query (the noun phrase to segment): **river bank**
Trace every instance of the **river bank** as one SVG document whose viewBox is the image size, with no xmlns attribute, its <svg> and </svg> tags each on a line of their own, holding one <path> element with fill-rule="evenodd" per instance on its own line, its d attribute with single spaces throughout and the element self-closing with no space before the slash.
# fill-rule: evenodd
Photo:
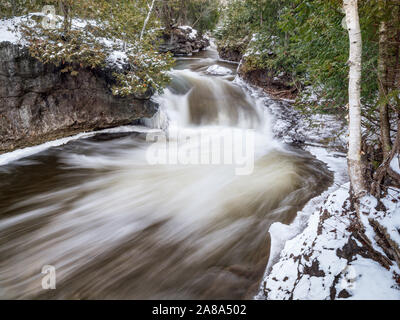
<svg viewBox="0 0 400 320">
<path fill-rule="evenodd" d="M 152 99 L 156 90 L 149 87 L 145 92 L 125 95 L 116 95 L 113 91 L 117 83 L 117 75 L 126 74 L 131 68 L 127 53 L 117 47 L 118 39 L 111 40 L 100 39 L 108 49 L 103 65 L 94 67 L 76 66 L 74 74 L 65 71 L 68 64 L 43 63 L 33 56 L 29 46 L 21 31 L 21 26 L 31 20 L 44 18 L 42 13 L 33 13 L 24 16 L 0 20 L 0 154 L 62 138 L 73 136 L 82 132 L 95 131 L 127 125 L 145 118 L 150 118 L 158 111 L 158 106 Z M 160 51 L 172 53 L 176 55 L 191 55 L 202 50 L 210 44 L 208 40 L 186 25 L 172 29 L 160 39 Z M 87 21 L 74 19 L 72 25 L 82 27 Z"/>
<path fill-rule="evenodd" d="M 399 262 L 394 254 L 388 264 L 381 262 L 376 256 L 376 252 L 387 253 L 387 247 L 381 243 L 388 240 L 393 248 L 400 248 L 400 226 L 399 211 L 400 190 L 393 188 L 379 202 L 373 197 L 367 196 L 362 199 L 363 223 L 366 227 L 365 238 L 372 239 L 371 243 L 360 242 L 360 237 L 352 232 L 352 217 L 356 214 L 350 202 L 346 155 L 346 140 L 347 127 L 344 121 L 333 115 L 314 115 L 308 119 L 294 109 L 284 95 L 284 99 L 265 98 L 265 105 L 275 118 L 274 134 L 286 143 L 299 145 L 325 163 L 334 174 L 334 182 L 326 191 L 311 200 L 297 215 L 295 220 L 289 225 L 274 223 L 269 230 L 271 237 L 271 248 L 267 268 L 256 299 L 284 300 L 289 299 L 392 299 L 396 300 L 400 299 Z M 263 95 L 271 91 L 262 84 L 261 88 L 254 87 L 258 82 L 245 77 L 236 80 L 247 86 L 253 95 Z"/>
</svg>

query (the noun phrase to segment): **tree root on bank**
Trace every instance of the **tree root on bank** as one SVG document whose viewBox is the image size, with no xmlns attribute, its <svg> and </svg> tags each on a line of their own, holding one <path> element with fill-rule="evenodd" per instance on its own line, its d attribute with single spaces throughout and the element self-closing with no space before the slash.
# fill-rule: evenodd
<svg viewBox="0 0 400 320">
<path fill-rule="evenodd" d="M 377 221 L 371 218 L 369 220 L 370 225 L 372 226 L 374 230 L 376 235 L 374 239 L 377 243 L 382 249 L 390 260 L 395 261 L 399 267 L 400 269 L 400 250 L 397 244 L 393 241 L 388 233 L 386 228 L 383 226 Z"/>
<path fill-rule="evenodd" d="M 400 269 L 400 249 L 396 243 L 396 242 L 392 240 L 385 227 L 384 227 L 377 221 L 371 218 L 368 219 L 368 220 L 373 229 L 375 233 L 374 239 L 380 248 L 384 251 L 385 255 L 374 249 L 373 245 L 371 241 L 365 233 L 365 230 L 358 224 L 353 224 L 348 230 L 352 232 L 352 236 L 360 242 L 367 251 L 370 258 L 377 262 L 386 269 L 390 270 L 391 266 L 393 266 L 394 261 Z"/>
<path fill-rule="evenodd" d="M 393 159 L 398 152 L 399 154 L 400 146 L 400 130 L 398 130 L 395 141 L 393 145 L 392 150 L 376 171 L 374 175 L 374 180 L 371 186 L 371 194 L 375 196 L 378 199 L 380 199 L 382 191 L 382 183 L 387 175 L 392 178 L 395 185 L 400 185 L 400 175 L 390 168 L 390 164 Z M 400 127 L 400 117 L 397 122 L 398 129 Z"/>
<path fill-rule="evenodd" d="M 297 91 L 299 90 L 295 87 L 293 88 L 287 89 L 279 91 L 275 89 L 276 90 L 269 88 L 264 88 L 263 90 L 268 94 L 275 98 L 280 99 L 294 99 L 297 95 Z"/>
<path fill-rule="evenodd" d="M 364 231 L 361 231 L 357 229 L 352 232 L 353 237 L 359 241 L 367 251 L 370 254 L 368 254 L 371 259 L 377 262 L 386 269 L 389 270 L 393 264 L 391 260 L 379 252 L 374 249 L 372 243 L 365 233 Z"/>
</svg>

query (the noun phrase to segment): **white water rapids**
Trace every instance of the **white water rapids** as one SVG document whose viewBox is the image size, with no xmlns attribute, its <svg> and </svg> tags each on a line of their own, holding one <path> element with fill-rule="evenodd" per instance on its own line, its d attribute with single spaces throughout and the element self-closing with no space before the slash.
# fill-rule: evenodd
<svg viewBox="0 0 400 320">
<path fill-rule="evenodd" d="M 191 138 L 184 142 L 187 151 L 199 148 L 198 133 L 212 140 L 220 138 L 221 131 L 253 129 L 255 133 L 255 161 L 253 174 L 236 176 L 233 165 L 215 164 L 164 164 L 152 165 L 148 163 L 147 152 L 149 146 L 144 133 L 103 133 L 70 142 L 0 167 L 0 298 L 133 299 L 224 299 L 251 298 L 256 292 L 267 262 L 269 249 L 268 228 L 274 222 L 290 223 L 299 209 L 311 198 L 326 188 L 331 180 L 330 174 L 322 164 L 307 153 L 284 145 L 274 139 L 271 130 L 272 122 L 265 106 L 251 97 L 242 87 L 232 82 L 236 66 L 219 61 L 214 50 L 210 49 L 192 58 L 181 59 L 172 73 L 173 81 L 163 95 L 157 98 L 161 111 L 154 119 L 144 122 L 167 130 L 169 142 L 179 133 Z M 43 265 L 50 265 L 56 268 L 56 290 L 42 290 Z M 212 154 L 215 150 L 202 148 L 200 153 Z"/>
</svg>

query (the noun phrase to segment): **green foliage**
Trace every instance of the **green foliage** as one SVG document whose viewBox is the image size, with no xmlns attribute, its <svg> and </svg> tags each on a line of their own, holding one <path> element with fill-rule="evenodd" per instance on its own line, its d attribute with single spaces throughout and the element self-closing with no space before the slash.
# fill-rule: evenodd
<svg viewBox="0 0 400 320">
<path fill-rule="evenodd" d="M 335 0 L 330 1 L 322 0 L 308 1 L 296 0 L 291 7 L 285 8 L 279 27 L 287 33 L 289 38 L 288 51 L 297 61 L 294 67 L 294 71 L 301 82 L 305 85 L 323 89 L 316 92 L 319 96 L 318 98 L 324 102 L 321 107 L 327 110 L 332 110 L 338 107 L 344 107 L 347 102 L 347 83 L 348 67 L 346 63 L 349 55 L 349 48 L 347 31 L 345 27 L 344 16 L 341 7 L 342 2 Z M 360 12 L 363 43 L 363 71 L 362 94 L 364 104 L 373 104 L 377 87 L 376 72 L 370 72 L 376 69 L 378 48 L 376 39 L 377 35 L 373 23 L 371 14 L 373 2 L 360 2 Z"/>
<path fill-rule="evenodd" d="M 280 69 L 289 70 L 294 62 L 288 61 L 287 42 L 285 37 L 285 33 L 279 26 L 280 16 L 283 9 L 287 7 L 290 1 L 282 0 L 251 0 L 247 1 L 233 0 L 229 2 L 224 11 L 223 18 L 220 26 L 215 33 L 218 45 L 227 49 L 233 48 L 237 48 L 239 52 L 246 53 L 246 63 L 243 67 L 248 71 L 267 68 L 278 71 Z M 274 61 L 273 58 L 279 58 Z M 293 59 L 290 56 L 289 60 Z"/>
<path fill-rule="evenodd" d="M 255 12 L 252 11 L 253 7 L 244 1 L 238 0 L 233 0 L 228 3 L 228 5 L 224 8 L 222 20 L 214 35 L 217 41 L 218 45 L 227 48 L 234 48 L 238 42 L 240 42 L 245 45 L 240 46 L 243 52 L 250 39 L 254 29 L 254 20 Z"/>
<path fill-rule="evenodd" d="M 94 68 L 104 66 L 107 52 L 99 40 L 89 32 L 84 32 L 79 29 L 71 29 L 66 36 L 62 28 L 48 29 L 42 27 L 40 23 L 40 16 L 37 23 L 32 20 L 21 26 L 21 30 L 24 34 L 24 38 L 28 41 L 31 55 L 44 63 L 50 63 L 58 66 L 62 66 L 62 72 L 70 72 L 74 75 L 78 75 L 78 69 L 85 67 Z M 30 17 L 34 19 L 34 15 Z"/>
<path fill-rule="evenodd" d="M 161 93 L 166 84 L 171 80 L 166 70 L 170 69 L 174 61 L 170 53 L 161 55 L 154 51 L 151 47 L 149 48 L 142 44 L 139 45 L 131 47 L 127 50 L 126 54 L 128 58 L 130 69 L 122 73 L 113 73 L 118 82 L 113 88 L 113 94 L 124 96 L 131 94 L 133 92 L 136 94 L 144 94 L 148 89 L 153 89 Z"/>
<path fill-rule="evenodd" d="M 202 34 L 207 31 L 212 30 L 215 28 L 219 20 L 220 11 L 219 8 L 219 2 L 214 0 L 201 0 L 193 1 L 187 1 L 188 13 L 187 15 L 188 19 L 187 24 L 189 24 L 196 29 Z"/>
<path fill-rule="evenodd" d="M 44 5 L 52 4 L 53 0 L 45 1 L 47 0 L 0 0 L 0 18 L 9 18 L 14 16 L 18 16 L 25 15 L 29 13 L 34 12 L 41 11 Z"/>
<path fill-rule="evenodd" d="M 318 95 L 318 101 L 323 102 L 318 111 L 332 111 L 338 107 L 342 108 L 346 105 L 347 97 L 348 67 L 346 63 L 348 59 L 349 49 L 347 30 L 343 26 L 344 17 L 341 0 L 251 0 L 247 1 L 230 0 L 224 11 L 221 25 L 216 34 L 217 44 L 224 47 L 242 47 L 243 40 L 248 42 L 243 70 L 267 69 L 279 73 L 284 72 L 291 77 L 293 82 L 301 82 L 305 88 L 311 86 L 314 90 L 306 90 L 302 92 L 301 101 L 307 101 L 307 95 L 311 93 Z M 375 104 L 377 88 L 377 75 L 378 40 L 377 27 L 379 19 L 378 0 L 360 1 L 360 13 L 363 41 L 363 71 L 362 94 L 363 103 L 371 107 Z"/>
<path fill-rule="evenodd" d="M 69 72 L 73 75 L 78 75 L 80 70 L 86 68 L 106 68 L 111 63 L 109 59 L 116 50 L 125 60 L 117 66 L 118 72 L 114 73 L 116 85 L 112 87 L 113 94 L 125 96 L 131 94 L 140 95 L 149 90 L 161 92 L 169 80 L 167 71 L 171 68 L 173 61 L 171 55 L 158 53 L 157 48 L 157 41 L 160 30 L 160 24 L 153 13 L 148 23 L 144 37 L 140 40 L 140 34 L 146 17 L 148 13 L 148 1 L 144 0 L 131 1 L 127 0 L 48 0 L 46 5 L 54 5 L 60 15 L 50 18 L 52 23 L 47 25 L 41 24 L 44 17 L 37 14 L 29 14 L 27 22 L 20 26 L 20 30 L 29 44 L 29 48 L 32 56 L 45 63 L 51 63 L 60 67 L 62 72 Z M 38 1 L 35 6 L 31 7 L 32 11 L 42 11 Z"/>
<path fill-rule="evenodd" d="M 175 25 L 190 25 L 191 27 L 196 29 L 202 34 L 207 31 L 214 29 L 218 22 L 220 13 L 220 8 L 219 1 L 215 0 L 158 0 L 156 4 L 157 8 L 156 7 L 157 14 L 161 21 L 164 27 L 168 29 Z"/>
</svg>

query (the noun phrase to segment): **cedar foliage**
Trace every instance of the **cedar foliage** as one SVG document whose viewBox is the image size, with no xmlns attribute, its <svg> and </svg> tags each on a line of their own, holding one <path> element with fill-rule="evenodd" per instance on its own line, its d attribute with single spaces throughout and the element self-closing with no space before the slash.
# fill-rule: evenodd
<svg viewBox="0 0 400 320">
<path fill-rule="evenodd" d="M 159 53 L 156 40 L 160 33 L 160 23 L 152 14 L 145 33 L 143 39 L 139 39 L 144 20 L 148 12 L 147 1 L 143 0 L 132 1 L 128 0 L 54 0 L 40 1 L 19 0 L 11 5 L 3 2 L 2 8 L 6 17 L 26 14 L 24 23 L 19 27 L 29 45 L 31 55 L 45 63 L 50 63 L 61 67 L 61 72 L 69 72 L 73 75 L 78 75 L 81 68 L 105 68 L 110 62 L 109 58 L 116 51 L 122 53 L 126 57 L 123 62 L 119 71 L 114 73 L 116 84 L 112 89 L 113 94 L 124 96 L 132 94 L 141 95 L 149 90 L 161 92 L 170 79 L 167 72 L 173 63 L 172 55 Z M 44 5 L 53 5 L 57 15 L 29 14 L 31 12 L 41 12 Z"/>
<path fill-rule="evenodd" d="M 220 4 L 218 0 L 158 0 L 156 3 L 156 9 L 157 15 L 164 26 L 167 30 L 174 26 L 181 25 L 188 25 L 197 30 L 202 34 L 209 30 L 213 30 L 218 22 L 220 13 Z"/>
<path fill-rule="evenodd" d="M 304 113 L 332 113 L 345 117 L 348 111 L 346 107 L 348 99 L 349 45 L 342 0 L 228 0 L 221 15 L 221 21 L 215 33 L 218 47 L 239 49 L 244 56 L 240 69 L 245 73 L 254 70 L 268 70 L 270 74 L 285 74 L 290 80 L 292 85 L 300 90 L 296 104 Z M 362 72 L 361 95 L 364 161 L 370 169 L 365 178 L 372 181 L 375 169 L 389 163 L 387 157 L 393 157 L 398 151 L 390 152 L 391 146 L 395 144 L 397 121 L 400 109 L 399 71 L 400 67 L 400 0 L 369 0 L 358 1 L 362 38 Z M 380 172 L 379 179 L 382 183 L 400 183 L 389 179 L 385 182 Z M 382 25 L 386 31 L 382 35 Z"/>
</svg>

